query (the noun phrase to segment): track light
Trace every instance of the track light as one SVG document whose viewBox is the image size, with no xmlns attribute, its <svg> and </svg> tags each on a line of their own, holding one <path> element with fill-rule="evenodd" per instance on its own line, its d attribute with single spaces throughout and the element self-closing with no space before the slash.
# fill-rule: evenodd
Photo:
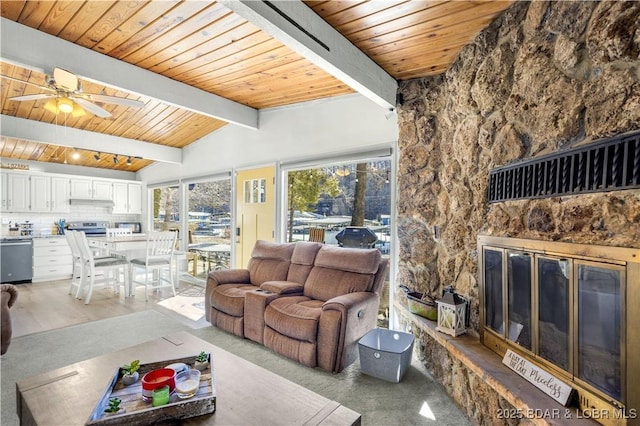
<svg viewBox="0 0 640 426">
<path fill-rule="evenodd" d="M 119 160 L 117 155 L 114 155 L 113 158 L 113 162 L 114 164 L 118 164 Z"/>
<path fill-rule="evenodd" d="M 96 161 L 100 161 L 101 157 L 100 156 L 100 152 L 96 152 L 98 153 L 94 154 L 94 158 Z"/>
<path fill-rule="evenodd" d="M 132 164 L 132 160 L 130 155 L 127 159 L 127 160 L 126 164 L 130 166 Z"/>
</svg>

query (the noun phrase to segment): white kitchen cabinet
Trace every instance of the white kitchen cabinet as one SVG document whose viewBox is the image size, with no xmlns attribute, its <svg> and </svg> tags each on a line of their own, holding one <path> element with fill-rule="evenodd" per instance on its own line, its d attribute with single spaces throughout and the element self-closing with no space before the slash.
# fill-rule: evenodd
<svg viewBox="0 0 640 426">
<path fill-rule="evenodd" d="M 57 177 L 51 176 L 51 212 L 69 212 L 69 196 L 70 192 L 69 187 L 69 177 Z"/>
<path fill-rule="evenodd" d="M 33 243 L 33 282 L 45 281 L 70 278 L 72 274 L 72 258 L 71 251 L 64 236 L 51 238 L 34 238 Z"/>
<path fill-rule="evenodd" d="M 70 178 L 70 190 L 71 198 L 84 199 L 90 199 L 111 200 L 113 195 L 112 181 L 76 178 Z"/>
<path fill-rule="evenodd" d="M 112 200 L 113 196 L 113 186 L 112 181 L 94 180 L 93 183 L 93 198 L 95 199 L 108 200 Z"/>
<path fill-rule="evenodd" d="M 72 178 L 70 180 L 70 198 L 90 199 L 92 198 L 93 192 L 92 179 Z"/>
<path fill-rule="evenodd" d="M 113 185 L 113 200 L 114 202 L 113 213 L 124 213 L 141 214 L 142 204 L 141 196 L 142 196 L 141 184 L 136 183 L 114 182 Z"/>
<path fill-rule="evenodd" d="M 36 212 L 45 212 L 50 211 L 51 205 L 51 177 L 44 175 L 32 175 L 30 178 L 30 210 Z"/>
<path fill-rule="evenodd" d="M 30 183 L 29 179 L 30 175 L 27 173 L 15 173 L 9 172 L 7 173 L 3 173 L 3 181 L 6 180 L 6 189 L 3 183 L 3 190 L 6 190 L 6 195 L 3 195 L 3 210 L 10 212 L 30 212 Z"/>
<path fill-rule="evenodd" d="M 33 212 L 69 212 L 69 181 L 68 177 L 57 177 L 45 175 L 33 174 L 30 179 L 30 210 Z"/>
</svg>

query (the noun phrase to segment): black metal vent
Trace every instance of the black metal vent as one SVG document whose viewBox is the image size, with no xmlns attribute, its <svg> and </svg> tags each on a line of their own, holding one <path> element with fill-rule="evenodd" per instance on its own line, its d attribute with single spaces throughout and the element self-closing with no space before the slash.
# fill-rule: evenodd
<svg viewBox="0 0 640 426">
<path fill-rule="evenodd" d="M 488 201 L 495 202 L 522 199 L 543 198 L 557 196 L 640 188 L 640 132 L 634 132 L 606 139 L 573 149 L 490 170 L 489 178 Z"/>
</svg>

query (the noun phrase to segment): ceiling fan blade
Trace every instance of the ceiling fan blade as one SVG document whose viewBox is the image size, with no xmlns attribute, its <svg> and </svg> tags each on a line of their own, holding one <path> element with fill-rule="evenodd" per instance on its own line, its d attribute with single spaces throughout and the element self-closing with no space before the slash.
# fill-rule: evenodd
<svg viewBox="0 0 640 426">
<path fill-rule="evenodd" d="M 53 93 L 57 93 L 56 90 L 52 89 L 52 88 L 27 81 L 22 80 L 12 77 L 4 75 L 0 75 L 0 77 L 20 83 L 25 84 L 31 85 L 39 88 L 39 89 Z"/>
<path fill-rule="evenodd" d="M 83 108 L 95 115 L 101 118 L 108 118 L 112 116 L 109 112 L 102 108 L 96 105 L 91 102 L 80 97 L 75 97 L 71 97 L 75 103 L 76 102 Z"/>
<path fill-rule="evenodd" d="M 138 100 L 131 99 L 112 96 L 97 94 L 93 94 L 83 93 L 82 95 L 89 99 L 89 100 L 99 102 L 139 108 L 145 105 L 144 103 Z"/>
<path fill-rule="evenodd" d="M 31 95 L 25 95 L 12 97 L 8 98 L 8 100 L 19 101 L 31 101 L 35 100 L 51 98 L 57 96 L 54 94 L 33 94 Z"/>
</svg>

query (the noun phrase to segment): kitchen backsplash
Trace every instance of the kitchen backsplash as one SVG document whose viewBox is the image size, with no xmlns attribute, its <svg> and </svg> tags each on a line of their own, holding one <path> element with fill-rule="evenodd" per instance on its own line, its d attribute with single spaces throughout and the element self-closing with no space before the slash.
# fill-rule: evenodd
<svg viewBox="0 0 640 426">
<path fill-rule="evenodd" d="M 111 214 L 105 207 L 99 206 L 83 206 L 83 209 L 76 209 L 72 212 L 60 213 L 10 213 L 2 212 L 2 223 L 0 231 L 0 235 L 4 236 L 9 235 L 9 220 L 12 227 L 17 223 L 23 223 L 27 221 L 32 224 L 33 236 L 48 235 L 52 234 L 55 227 L 55 223 L 64 218 L 67 223 L 71 221 L 106 221 L 113 226 L 116 222 L 141 221 L 141 215 L 131 214 Z"/>
</svg>

